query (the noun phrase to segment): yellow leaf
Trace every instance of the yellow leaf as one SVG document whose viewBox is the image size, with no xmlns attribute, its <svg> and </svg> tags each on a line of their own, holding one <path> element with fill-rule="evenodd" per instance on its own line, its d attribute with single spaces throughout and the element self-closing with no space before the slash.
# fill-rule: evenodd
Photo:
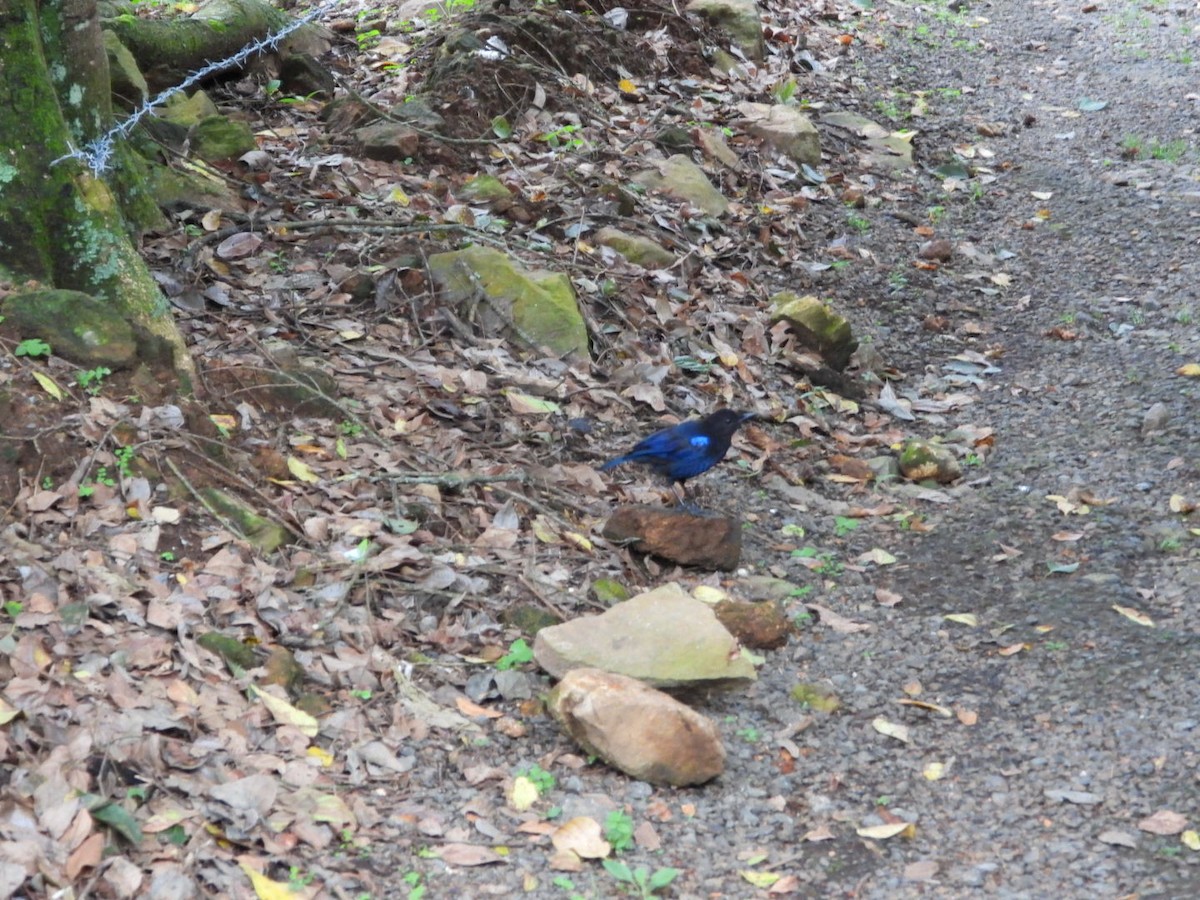
<svg viewBox="0 0 1200 900">
<path fill-rule="evenodd" d="M 213 414 L 209 416 L 210 420 L 219 430 L 228 431 L 232 431 L 236 429 L 237 425 L 237 418 L 231 415 L 223 414 Z"/>
<path fill-rule="evenodd" d="M 950 614 L 943 616 L 946 620 L 973 627 L 978 627 L 978 621 L 976 615 L 967 613 L 968 614 Z"/>
<path fill-rule="evenodd" d="M 1177 374 L 1189 377 L 1200 377 L 1200 363 L 1188 363 L 1177 369 Z"/>
<path fill-rule="evenodd" d="M 1151 628 L 1155 627 L 1153 620 L 1141 612 L 1135 609 L 1115 604 L 1111 607 L 1123 616 L 1140 625 Z"/>
<path fill-rule="evenodd" d="M 1200 851 L 1200 833 L 1193 830 L 1187 830 L 1182 833 L 1180 839 L 1184 846 L 1193 851 Z"/>
<path fill-rule="evenodd" d="M 305 896 L 303 894 L 293 891 L 288 884 L 274 881 L 255 870 L 246 863 L 242 863 L 242 868 L 251 880 L 256 895 L 259 900 L 291 900 Z"/>
<path fill-rule="evenodd" d="M 250 688 L 251 693 L 259 697 L 277 722 L 295 727 L 308 737 L 315 737 L 319 730 L 319 725 L 316 719 L 309 714 L 298 709 L 287 701 L 261 690 L 252 684 Z"/>
<path fill-rule="evenodd" d="M 855 831 L 858 836 L 879 840 L 886 840 L 901 835 L 907 838 L 913 838 L 916 832 L 914 823 L 898 822 L 860 828 Z"/>
<path fill-rule="evenodd" d="M 297 458 L 289 456 L 287 460 L 287 466 L 291 474 L 300 481 L 311 484 L 319 483 L 320 479 L 307 464 Z"/>
<path fill-rule="evenodd" d="M 935 703 L 927 701 L 905 698 L 899 698 L 896 702 L 902 705 L 910 706 L 926 710 L 937 714 L 946 718 L 950 718 L 954 715 L 950 709 Z"/>
<path fill-rule="evenodd" d="M 743 879 L 752 885 L 757 888 L 764 889 L 769 888 L 777 882 L 781 876 L 775 873 L 769 872 L 758 872 L 750 870 L 743 870 L 738 873 Z"/>
<path fill-rule="evenodd" d="M 52 378 L 39 371 L 33 371 L 33 377 L 45 391 L 57 400 L 63 400 L 63 392 Z"/>
<path fill-rule="evenodd" d="M 944 777 L 946 768 L 944 763 L 939 762 L 930 762 L 924 767 L 922 775 L 929 781 L 934 781 L 939 780 Z"/>
<path fill-rule="evenodd" d="M 323 748 L 315 746 L 311 746 L 306 750 L 307 755 L 317 760 L 321 766 L 326 767 L 330 766 L 335 762 L 335 757 Z"/>
<path fill-rule="evenodd" d="M 1001 648 L 998 652 L 1000 656 L 1006 657 L 1014 655 L 1027 648 L 1026 643 L 1018 643 Z"/>
<path fill-rule="evenodd" d="M 20 710 L 13 707 L 2 698 L 0 698 L 0 725 L 6 724 L 20 714 Z"/>
<path fill-rule="evenodd" d="M 390 202 L 398 204 L 404 207 L 409 207 L 411 200 L 408 195 L 399 187 L 393 187 L 389 193 L 388 198 Z"/>
<path fill-rule="evenodd" d="M 589 552 L 594 549 L 594 544 L 585 536 L 576 532 L 565 532 L 561 535 L 565 540 L 580 549 Z"/>
<path fill-rule="evenodd" d="M 630 79 L 623 79 L 618 82 L 618 88 L 622 93 L 629 94 L 636 94 L 638 90 L 635 84 Z"/>
<path fill-rule="evenodd" d="M 713 605 L 722 601 L 728 599 L 728 594 L 721 589 L 705 585 L 699 585 L 693 589 L 692 594 L 694 598 L 708 604 Z"/>
<path fill-rule="evenodd" d="M 519 812 L 530 809 L 540 796 L 539 790 L 532 780 L 525 776 L 518 776 L 514 780 L 508 794 L 508 803 L 511 808 Z"/>
<path fill-rule="evenodd" d="M 1188 500 L 1183 495 L 1175 494 L 1170 497 L 1169 503 L 1169 507 L 1172 512 L 1184 515 L 1191 514 L 1196 508 L 1196 504 Z"/>
</svg>

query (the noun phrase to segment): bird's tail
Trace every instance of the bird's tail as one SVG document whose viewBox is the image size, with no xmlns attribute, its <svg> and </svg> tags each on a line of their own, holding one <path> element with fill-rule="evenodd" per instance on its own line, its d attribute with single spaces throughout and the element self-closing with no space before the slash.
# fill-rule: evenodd
<svg viewBox="0 0 1200 900">
<path fill-rule="evenodd" d="M 602 472 L 609 471 L 617 466 L 629 461 L 630 457 L 626 456 L 621 456 L 608 461 L 597 469 Z"/>
</svg>

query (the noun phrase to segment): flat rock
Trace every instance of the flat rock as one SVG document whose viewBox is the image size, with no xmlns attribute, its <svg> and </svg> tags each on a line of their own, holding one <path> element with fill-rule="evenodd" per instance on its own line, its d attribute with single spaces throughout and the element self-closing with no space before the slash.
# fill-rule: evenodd
<svg viewBox="0 0 1200 900">
<path fill-rule="evenodd" d="M 752 663 L 741 654 L 737 641 L 718 620 L 712 608 L 687 594 L 678 584 L 672 582 L 618 604 L 601 615 L 583 617 L 541 630 L 534 639 L 534 660 L 548 673 L 560 678 L 573 669 L 589 667 L 626 675 L 657 687 L 733 687 L 746 685 L 758 678 Z"/>
</svg>

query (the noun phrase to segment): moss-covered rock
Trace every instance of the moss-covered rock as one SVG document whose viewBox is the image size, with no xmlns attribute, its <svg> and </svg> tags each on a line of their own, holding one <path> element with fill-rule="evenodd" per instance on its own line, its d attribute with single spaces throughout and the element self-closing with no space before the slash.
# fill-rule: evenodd
<svg viewBox="0 0 1200 900">
<path fill-rule="evenodd" d="M 70 290 L 46 289 L 17 294 L 3 301 L 3 314 L 24 338 L 39 338 L 49 344 L 53 353 L 84 367 L 105 366 L 114 370 L 130 367 L 138 360 L 138 349 L 134 332 L 129 322 L 118 313 L 115 307 L 105 303 L 88 294 Z"/>
<path fill-rule="evenodd" d="M 812 295 L 799 296 L 790 291 L 782 291 L 771 298 L 772 307 L 770 316 L 772 323 L 784 320 L 790 324 L 806 347 L 820 353 L 828 366 L 838 371 L 845 369 L 858 345 L 849 322 L 835 312 L 823 301 Z"/>
<path fill-rule="evenodd" d="M 541 351 L 548 350 L 563 357 L 585 357 L 588 352 L 588 338 L 585 324 L 569 279 L 561 273 L 527 269 L 498 250 L 476 246 L 457 251 L 433 255 L 429 260 L 429 266 L 436 284 L 446 299 L 461 304 L 480 301 L 475 320 L 485 331 L 505 334 Z"/>
</svg>

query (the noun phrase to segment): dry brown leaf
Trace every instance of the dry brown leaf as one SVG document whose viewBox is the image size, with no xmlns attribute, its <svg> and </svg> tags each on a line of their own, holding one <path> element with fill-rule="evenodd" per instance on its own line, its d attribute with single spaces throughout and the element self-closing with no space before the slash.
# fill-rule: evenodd
<svg viewBox="0 0 1200 900">
<path fill-rule="evenodd" d="M 489 847 L 459 843 L 450 843 L 442 846 L 438 851 L 437 855 L 442 861 L 452 865 L 472 867 L 504 862 L 504 858 Z"/>
<path fill-rule="evenodd" d="M 1153 834 L 1165 836 L 1179 834 L 1186 829 L 1188 822 L 1187 817 L 1172 810 L 1160 810 L 1138 822 L 1137 827 L 1141 830 Z"/>
<path fill-rule="evenodd" d="M 551 839 L 556 850 L 563 852 L 569 851 L 584 859 L 600 859 L 608 857 L 611 852 L 611 846 L 603 837 L 602 828 L 596 820 L 585 816 L 578 816 L 564 823 L 552 834 Z"/>
<path fill-rule="evenodd" d="M 809 603 L 805 605 L 807 609 L 817 614 L 822 624 L 826 625 L 839 634 L 853 634 L 872 630 L 873 626 L 868 623 L 856 623 L 821 605 Z"/>
</svg>

